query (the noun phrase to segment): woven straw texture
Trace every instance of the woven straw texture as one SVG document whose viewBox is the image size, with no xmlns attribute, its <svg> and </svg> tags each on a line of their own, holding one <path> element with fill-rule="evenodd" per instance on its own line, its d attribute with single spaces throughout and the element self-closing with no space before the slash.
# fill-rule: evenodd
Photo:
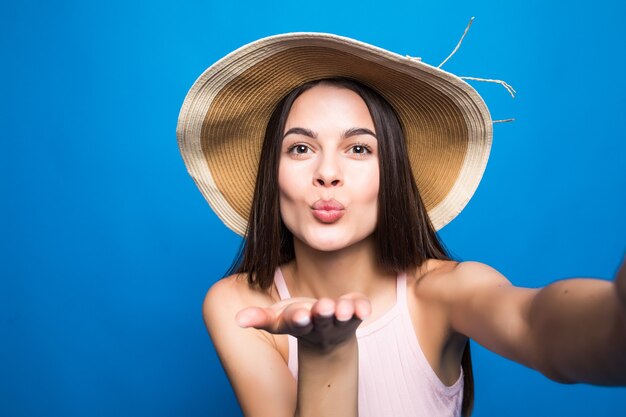
<svg viewBox="0 0 626 417">
<path fill-rule="evenodd" d="M 244 235 L 252 198 L 261 146 L 269 118 L 277 103 L 294 88 L 308 81 L 331 77 L 345 77 L 357 80 L 373 88 L 389 101 L 399 115 L 406 137 L 409 157 L 417 184 L 434 226 L 438 231 L 460 213 L 475 192 L 486 166 L 491 146 L 492 122 L 486 105 L 474 89 L 458 77 L 415 59 L 405 57 L 348 38 L 318 33 L 294 33 L 265 38 L 247 45 L 231 53 L 207 69 L 192 86 L 181 109 L 177 130 L 179 146 L 189 173 L 215 212 L 226 225 L 240 235 Z"/>
</svg>

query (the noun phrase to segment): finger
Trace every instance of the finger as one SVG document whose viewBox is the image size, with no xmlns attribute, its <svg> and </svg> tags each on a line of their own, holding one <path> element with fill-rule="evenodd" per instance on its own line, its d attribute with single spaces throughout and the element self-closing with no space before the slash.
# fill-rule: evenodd
<svg viewBox="0 0 626 417">
<path fill-rule="evenodd" d="M 311 298 L 301 297 L 295 297 L 293 298 L 285 299 L 267 307 L 251 307 L 245 308 L 239 311 L 236 316 L 237 323 L 243 327 L 255 327 L 257 326 L 268 327 L 272 326 L 276 328 L 280 326 L 280 320 L 285 309 L 295 306 L 302 306 L 310 309 L 316 300 Z"/>
<path fill-rule="evenodd" d="M 314 304 L 311 310 L 311 314 L 314 327 L 316 330 L 323 331 L 329 328 L 333 325 L 334 321 L 335 311 L 335 301 L 329 298 L 321 298 Z"/>
<path fill-rule="evenodd" d="M 282 323 L 283 331 L 294 336 L 299 336 L 310 333 L 313 327 L 311 316 L 311 311 L 309 307 L 300 305 L 293 305 L 286 308 L 282 315 Z"/>
<path fill-rule="evenodd" d="M 371 303 L 367 297 L 360 293 L 350 293 L 341 297 L 342 299 L 345 298 L 352 300 L 354 304 L 354 315 L 360 319 L 360 320 L 364 320 L 371 315 Z"/>
<path fill-rule="evenodd" d="M 355 305 L 355 316 L 361 320 L 365 320 L 370 316 L 372 311 L 371 304 L 369 300 L 364 298 L 365 299 L 358 299 L 354 301 Z"/>
<path fill-rule="evenodd" d="M 276 322 L 276 318 L 274 313 L 271 309 L 256 307 L 248 307 L 238 312 L 235 318 L 239 326 L 245 328 L 252 327 L 269 331 L 271 331 L 275 328 Z"/>
<path fill-rule="evenodd" d="M 335 317 L 337 322 L 341 323 L 345 323 L 349 321 L 354 316 L 355 310 L 355 303 L 353 300 L 345 298 L 341 298 L 336 302 L 335 313 Z"/>
</svg>

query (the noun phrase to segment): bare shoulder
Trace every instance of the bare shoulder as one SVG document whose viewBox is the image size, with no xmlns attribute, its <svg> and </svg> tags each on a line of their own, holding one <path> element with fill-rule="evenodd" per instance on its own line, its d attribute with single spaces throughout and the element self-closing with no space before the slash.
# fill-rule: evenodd
<svg viewBox="0 0 626 417">
<path fill-rule="evenodd" d="M 251 296 L 250 292 L 245 282 L 245 276 L 239 275 L 233 275 L 222 279 L 214 283 L 209 289 L 204 299 L 202 308 L 204 320 L 208 328 L 211 321 L 219 319 L 228 314 L 227 312 L 238 308 L 245 303 L 245 299 Z"/>
<path fill-rule="evenodd" d="M 205 296 L 202 308 L 203 316 L 206 326 L 213 339 L 214 335 L 212 329 L 225 323 L 234 324 L 236 313 L 242 309 L 251 306 L 256 306 L 263 307 L 268 306 L 277 301 L 272 298 L 271 292 L 267 292 L 259 289 L 251 288 L 247 281 L 247 274 L 236 274 L 221 279 L 212 285 Z"/>
<path fill-rule="evenodd" d="M 251 288 L 247 279 L 247 274 L 236 274 L 220 279 L 211 286 L 206 295 L 203 306 L 204 309 L 210 308 L 215 305 L 223 306 L 227 305 L 244 306 L 249 306 L 251 302 L 255 305 L 268 305 L 274 302 L 269 293 L 259 289 Z"/>
<path fill-rule="evenodd" d="M 429 260 L 415 271 L 415 291 L 421 296 L 431 300 L 447 303 L 469 295 L 479 288 L 511 286 L 510 282 L 500 273 L 495 269 L 488 265 L 480 262 L 470 261 L 461 262 L 444 260 Z"/>
<path fill-rule="evenodd" d="M 237 323 L 235 317 L 240 310 L 249 307 L 266 307 L 276 302 L 274 289 L 267 291 L 250 287 L 245 273 L 224 278 L 216 282 L 208 291 L 203 303 L 203 318 L 216 351 L 231 383 L 243 412 L 247 416 L 292 416 L 295 408 L 295 381 L 291 375 L 284 358 L 277 346 L 276 339 L 265 331 L 252 328 L 241 328 Z"/>
</svg>

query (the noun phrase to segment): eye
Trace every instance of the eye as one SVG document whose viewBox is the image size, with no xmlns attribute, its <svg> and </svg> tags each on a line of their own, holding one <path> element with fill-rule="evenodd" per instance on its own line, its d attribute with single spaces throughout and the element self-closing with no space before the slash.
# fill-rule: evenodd
<svg viewBox="0 0 626 417">
<path fill-rule="evenodd" d="M 299 155 L 303 155 L 309 153 L 310 153 L 311 149 L 309 146 L 302 144 L 295 144 L 288 148 L 288 153 Z"/>
<path fill-rule="evenodd" d="M 371 153 L 371 149 L 366 145 L 362 144 L 354 144 L 350 149 L 352 154 L 363 155 L 370 153 Z"/>
</svg>

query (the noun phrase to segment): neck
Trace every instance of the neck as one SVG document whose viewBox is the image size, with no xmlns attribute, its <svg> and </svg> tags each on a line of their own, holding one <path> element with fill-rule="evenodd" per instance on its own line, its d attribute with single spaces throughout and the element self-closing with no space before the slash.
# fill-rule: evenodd
<svg viewBox="0 0 626 417">
<path fill-rule="evenodd" d="M 374 241 L 372 235 L 366 239 L 355 244 L 337 251 L 327 252 L 314 249 L 294 238 L 295 260 L 283 267 L 283 271 L 288 275 L 297 296 L 307 296 L 315 298 L 326 297 L 336 298 L 351 292 L 360 292 L 367 296 L 371 296 L 383 286 L 388 286 L 390 282 L 396 282 L 389 277 L 395 277 L 395 273 L 384 272 L 377 265 Z"/>
</svg>

